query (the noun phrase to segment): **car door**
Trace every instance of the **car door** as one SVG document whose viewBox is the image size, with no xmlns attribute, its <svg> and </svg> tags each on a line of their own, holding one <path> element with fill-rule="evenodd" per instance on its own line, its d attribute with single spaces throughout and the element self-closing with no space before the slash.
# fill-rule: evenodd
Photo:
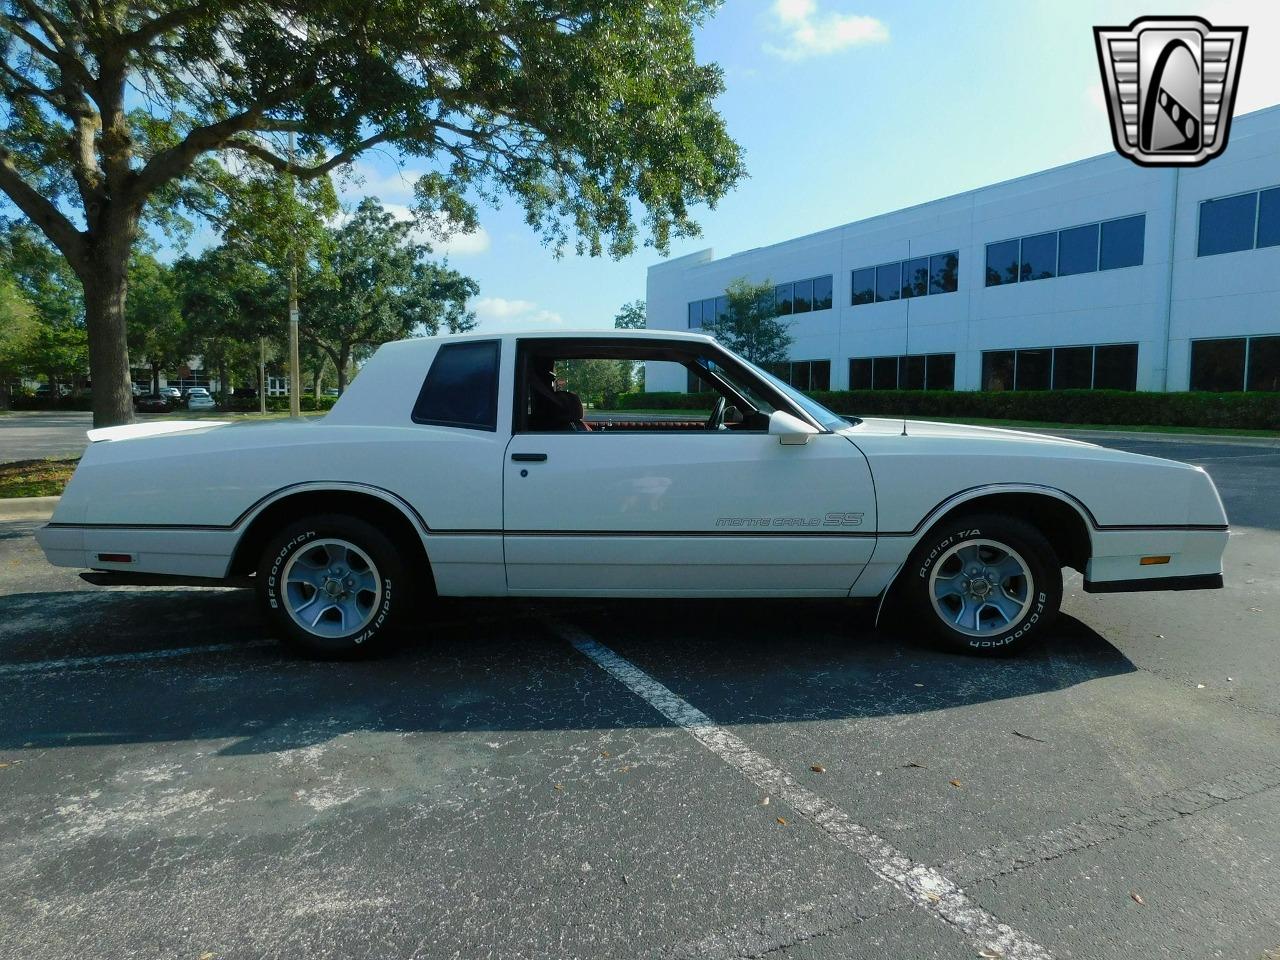
<svg viewBox="0 0 1280 960">
<path fill-rule="evenodd" d="M 875 498 L 867 460 L 849 440 L 837 433 L 820 433 L 803 444 L 784 444 L 765 432 L 685 431 L 516 433 L 508 444 L 504 480 L 504 549 L 509 591 L 514 594 L 680 596 L 845 596 L 870 557 L 875 543 Z"/>
</svg>

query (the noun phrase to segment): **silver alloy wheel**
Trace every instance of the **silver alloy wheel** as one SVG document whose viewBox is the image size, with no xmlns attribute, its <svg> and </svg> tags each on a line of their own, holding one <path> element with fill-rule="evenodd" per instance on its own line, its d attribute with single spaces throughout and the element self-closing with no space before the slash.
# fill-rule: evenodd
<svg viewBox="0 0 1280 960">
<path fill-rule="evenodd" d="M 365 552 L 350 542 L 339 539 L 325 539 L 310 542 L 290 557 L 283 571 L 281 593 L 287 613 L 301 628 L 314 635 L 326 638 L 343 637 L 361 630 L 373 619 L 382 599 L 382 584 L 377 568 Z"/>
<path fill-rule="evenodd" d="M 968 636 L 987 637 L 997 634 L 1020 621 L 1032 604 L 1035 585 L 1028 565 L 1021 555 L 1007 545 L 988 539 L 974 539 L 958 543 L 945 552 L 934 565 L 929 580 L 929 596 L 935 612 L 952 628 Z"/>
</svg>

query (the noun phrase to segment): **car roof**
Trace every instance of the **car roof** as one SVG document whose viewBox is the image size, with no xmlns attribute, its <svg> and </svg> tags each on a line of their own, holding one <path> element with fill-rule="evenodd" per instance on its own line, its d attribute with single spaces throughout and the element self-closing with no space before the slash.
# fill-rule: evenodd
<svg viewBox="0 0 1280 960">
<path fill-rule="evenodd" d="M 490 332 L 476 330 L 458 334 L 443 334 L 434 336 L 408 339 L 394 342 L 396 346 L 408 344 L 436 344 L 444 342 L 503 339 L 509 340 L 522 339 L 609 339 L 632 340 L 638 339 L 671 340 L 705 343 L 715 342 L 711 337 L 704 334 L 676 330 L 599 328 L 601 329 L 550 329 L 546 330 Z"/>
</svg>

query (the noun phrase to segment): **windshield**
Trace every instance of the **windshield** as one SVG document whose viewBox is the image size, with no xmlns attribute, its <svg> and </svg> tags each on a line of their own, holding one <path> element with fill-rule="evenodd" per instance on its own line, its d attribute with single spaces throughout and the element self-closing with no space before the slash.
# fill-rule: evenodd
<svg viewBox="0 0 1280 960">
<path fill-rule="evenodd" d="M 852 422 L 860 422 L 855 418 L 846 418 L 839 415 L 749 361 L 742 360 L 751 370 L 767 381 L 812 417 L 826 429 L 834 431 L 847 427 Z"/>
</svg>

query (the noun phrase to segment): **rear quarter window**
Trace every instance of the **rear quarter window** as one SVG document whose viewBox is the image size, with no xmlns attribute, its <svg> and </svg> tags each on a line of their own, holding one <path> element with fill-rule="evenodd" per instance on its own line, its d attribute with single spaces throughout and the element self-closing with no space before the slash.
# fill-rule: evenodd
<svg viewBox="0 0 1280 960">
<path fill-rule="evenodd" d="M 412 420 L 417 423 L 495 431 L 496 425 L 500 340 L 446 344 L 441 346 L 427 374 L 413 409 Z"/>
</svg>

